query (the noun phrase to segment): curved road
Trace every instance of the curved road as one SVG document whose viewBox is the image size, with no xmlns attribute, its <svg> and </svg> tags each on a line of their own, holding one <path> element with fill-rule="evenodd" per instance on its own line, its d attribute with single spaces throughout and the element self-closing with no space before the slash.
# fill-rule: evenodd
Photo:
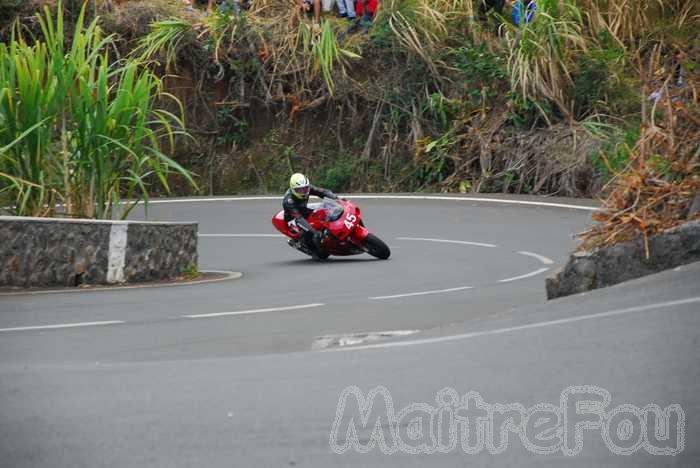
<svg viewBox="0 0 700 468">
<path fill-rule="evenodd" d="M 545 303 L 543 278 L 564 262 L 574 244 L 570 236 L 587 225 L 591 211 L 580 203 L 524 198 L 480 200 L 455 197 L 356 197 L 368 226 L 392 247 L 392 259 L 383 262 L 364 255 L 315 264 L 287 246 L 268 221 L 279 208 L 278 198 L 162 200 L 150 205 L 149 220 L 199 221 L 201 269 L 243 272 L 242 279 L 178 287 L 0 296 L 0 453 L 4 466 L 432 466 L 553 465 L 600 466 L 697 466 L 700 412 L 698 346 L 700 335 L 700 265 L 692 265 L 608 289 Z M 459 444 L 436 446 L 430 436 L 438 430 L 403 419 L 394 427 L 383 419 L 416 402 L 437 407 L 436 394 L 445 387 L 468 402 L 454 402 L 455 414 L 481 408 L 466 396 L 478 394 L 485 404 L 568 407 L 561 399 L 573 391 L 581 400 L 610 393 L 609 411 L 621 404 L 670 408 L 670 440 L 654 442 L 677 456 L 651 455 L 642 432 L 653 425 L 649 414 L 581 430 L 577 450 L 576 417 L 546 433 L 546 419 L 531 418 L 527 437 L 514 429 L 506 440 L 487 430 L 504 420 L 454 419 L 474 423 L 474 450 Z M 373 388 L 379 395 L 364 421 L 359 406 Z M 635 442 L 645 443 L 620 456 L 612 448 Z M 545 456 L 530 443 L 533 437 L 553 449 Z M 486 427 L 480 450 L 477 428 Z"/>
</svg>

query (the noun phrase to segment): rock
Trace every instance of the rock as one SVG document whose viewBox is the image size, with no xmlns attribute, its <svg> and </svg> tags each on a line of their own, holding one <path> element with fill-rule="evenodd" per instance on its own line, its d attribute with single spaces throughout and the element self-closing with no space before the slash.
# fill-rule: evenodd
<svg viewBox="0 0 700 468">
<path fill-rule="evenodd" d="M 567 264 L 555 273 L 555 277 L 546 279 L 547 298 L 551 299 L 609 286 L 700 260 L 700 221 L 692 221 L 649 238 L 650 256 L 647 260 L 644 242 L 642 238 L 587 252 L 579 252 L 572 254 Z"/>
</svg>

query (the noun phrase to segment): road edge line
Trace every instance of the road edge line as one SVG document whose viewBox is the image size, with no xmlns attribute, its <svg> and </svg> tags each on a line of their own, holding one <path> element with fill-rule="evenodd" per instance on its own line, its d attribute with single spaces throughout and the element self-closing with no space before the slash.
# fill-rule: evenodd
<svg viewBox="0 0 700 468">
<path fill-rule="evenodd" d="M 0 292 L 0 297 L 48 294 L 60 294 L 83 293 L 94 292 L 117 291 L 154 288 L 171 287 L 188 286 L 215 283 L 243 278 L 243 273 L 239 272 L 214 270 L 207 270 L 200 273 L 212 273 L 225 274 L 226 276 L 220 278 L 216 278 L 168 283 L 143 284 L 103 286 L 93 288 L 55 289 L 48 289 L 32 291 Z"/>
<path fill-rule="evenodd" d="M 370 345 L 353 346 L 342 348 L 324 349 L 315 352 L 344 352 L 348 351 L 400 347 L 429 344 L 469 339 L 474 338 L 491 335 L 502 334 L 516 331 L 560 325 L 588 320 L 618 316 L 633 313 L 651 311 L 689 304 L 700 303 L 700 297 L 692 297 L 685 299 L 625 308 L 600 313 L 539 322 L 516 326 L 490 330 L 447 336 L 414 340 L 395 341 L 388 343 L 381 343 Z"/>
</svg>

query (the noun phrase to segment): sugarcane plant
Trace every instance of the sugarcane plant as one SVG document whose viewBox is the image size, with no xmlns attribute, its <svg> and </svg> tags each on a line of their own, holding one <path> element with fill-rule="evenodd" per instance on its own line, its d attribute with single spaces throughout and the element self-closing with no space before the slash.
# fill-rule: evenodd
<svg viewBox="0 0 700 468">
<path fill-rule="evenodd" d="M 145 202 L 156 185 L 169 192 L 171 174 L 179 175 L 194 187 L 193 175 L 161 151 L 162 142 L 173 146 L 176 136 L 186 137 L 182 117 L 162 107 L 164 100 L 171 99 L 182 114 L 176 99 L 163 91 L 160 79 L 137 59 L 116 60 L 108 55 L 114 37 L 103 37 L 98 17 L 85 26 L 85 7 L 78 16 L 73 37 L 68 44 L 64 34 L 63 9 L 60 1 L 54 17 L 47 6 L 38 18 L 42 33 L 41 40 L 27 41 L 16 24 L 9 43 L 0 45 L 0 206 L 16 215 L 49 216 L 59 213 L 64 216 L 98 218 L 125 217 L 131 209 L 115 209 L 128 198 L 132 208 L 139 199 Z"/>
</svg>

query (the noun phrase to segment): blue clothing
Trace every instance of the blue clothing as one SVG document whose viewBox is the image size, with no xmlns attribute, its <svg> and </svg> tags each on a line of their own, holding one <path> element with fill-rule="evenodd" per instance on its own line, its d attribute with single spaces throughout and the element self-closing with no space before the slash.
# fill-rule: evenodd
<svg viewBox="0 0 700 468">
<path fill-rule="evenodd" d="M 512 20 L 514 25 L 520 26 L 521 20 L 523 16 L 523 11 L 525 11 L 525 23 L 531 23 L 535 16 L 537 9 L 537 5 L 535 0 L 529 1 L 526 7 L 523 0 L 518 0 L 513 4 L 512 15 Z"/>
<path fill-rule="evenodd" d="M 350 19 L 354 19 L 356 17 L 355 4 L 354 0 L 337 0 L 337 4 L 340 15 L 346 16 Z"/>
</svg>

